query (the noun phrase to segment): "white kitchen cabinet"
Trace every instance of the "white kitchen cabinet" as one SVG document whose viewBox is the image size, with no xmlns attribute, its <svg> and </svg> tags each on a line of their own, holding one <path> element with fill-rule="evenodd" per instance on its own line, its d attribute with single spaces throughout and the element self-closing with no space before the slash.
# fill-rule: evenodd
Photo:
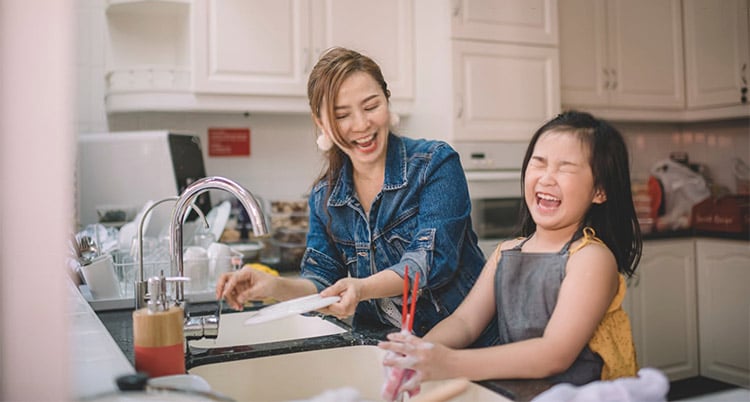
<svg viewBox="0 0 750 402">
<path fill-rule="evenodd" d="M 582 109 L 596 112 L 603 117 L 616 116 L 618 111 L 632 114 L 636 111 L 653 109 L 672 110 L 681 109 L 685 107 L 681 0 L 564 0 L 560 5 L 561 100 L 565 107 Z"/>
<path fill-rule="evenodd" d="M 558 45 L 558 29 L 557 0 L 455 0 L 452 6 L 452 38 L 457 39 L 482 40 L 548 45 Z"/>
<path fill-rule="evenodd" d="M 458 141 L 527 141 L 543 122 L 560 112 L 558 52 L 556 47 L 529 46 L 475 41 L 453 40 L 454 125 L 453 138 Z"/>
<path fill-rule="evenodd" d="M 698 108 L 739 107 L 736 116 L 750 115 L 750 105 L 742 102 L 742 87 L 747 88 L 750 77 L 750 66 L 748 58 L 749 45 L 748 18 L 748 0 L 684 0 L 685 45 L 687 100 L 687 108 Z"/>
<path fill-rule="evenodd" d="M 698 273 L 698 313 L 700 325 L 700 345 L 701 375 L 706 377 L 746 387 L 750 385 L 750 243 L 742 241 L 707 239 L 697 239 L 696 250 Z"/>
<path fill-rule="evenodd" d="M 143 97 L 161 97 L 175 101 L 183 102 L 190 91 L 191 82 L 190 63 L 190 2 L 177 0 L 145 1 L 131 1 L 108 1 L 106 11 L 105 81 L 106 93 L 105 103 L 108 111 L 132 108 Z"/>
<path fill-rule="evenodd" d="M 695 269 L 694 242 L 691 238 L 677 240 L 653 240 L 644 242 L 642 258 L 634 276 L 630 281 L 624 307 L 630 316 L 639 367 L 654 367 L 660 369 L 673 381 L 698 375 L 699 371 L 696 288 Z"/>
<path fill-rule="evenodd" d="M 289 96 L 303 111 L 307 109 L 306 86 L 309 73 L 321 53 L 331 46 L 344 46 L 359 50 L 371 57 L 380 65 L 394 100 L 413 98 L 413 14 L 411 0 L 391 0 L 375 2 L 363 0 L 279 0 L 271 2 L 263 0 L 196 0 L 194 7 L 195 39 L 195 89 L 197 93 L 250 95 Z"/>
<path fill-rule="evenodd" d="M 414 95 L 414 47 L 413 0 L 387 0 L 375 2 L 359 0 L 111 0 L 107 7 L 108 45 L 107 112 L 156 111 L 229 111 L 308 112 L 306 85 L 309 73 L 322 51 L 333 46 L 345 46 L 361 51 L 372 58 L 380 65 L 392 95 L 391 102 L 396 113 L 409 113 Z"/>
</svg>

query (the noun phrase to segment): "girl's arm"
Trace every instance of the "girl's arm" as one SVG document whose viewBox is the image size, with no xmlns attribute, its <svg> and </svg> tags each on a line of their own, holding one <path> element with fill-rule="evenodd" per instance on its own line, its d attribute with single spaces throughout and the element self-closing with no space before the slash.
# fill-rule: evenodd
<svg viewBox="0 0 750 402">
<path fill-rule="evenodd" d="M 440 322 L 425 335 L 424 339 L 429 342 L 438 343 L 453 348 L 463 348 L 475 341 L 490 322 L 496 313 L 496 307 L 494 293 L 494 278 L 501 250 L 506 247 L 502 243 L 495 250 L 487 261 L 480 275 L 467 296 L 452 314 Z"/>
<path fill-rule="evenodd" d="M 558 302 L 542 337 L 487 348 L 458 350 L 438 344 L 437 340 L 450 342 L 461 338 L 454 334 L 452 338 L 443 334 L 452 331 L 460 334 L 465 330 L 458 328 L 445 328 L 440 331 L 440 337 L 434 336 L 435 342 L 429 342 L 410 335 L 390 334 L 389 339 L 396 342 L 388 342 L 384 348 L 407 355 L 406 359 L 383 361 L 387 365 L 406 366 L 421 372 L 423 381 L 459 377 L 464 377 L 474 380 L 513 378 L 544 378 L 567 370 L 583 348 L 587 344 L 604 315 L 617 289 L 618 274 L 614 257 L 607 248 L 598 246 L 585 247 L 570 257 L 567 268 L 567 272 L 558 296 Z"/>
</svg>

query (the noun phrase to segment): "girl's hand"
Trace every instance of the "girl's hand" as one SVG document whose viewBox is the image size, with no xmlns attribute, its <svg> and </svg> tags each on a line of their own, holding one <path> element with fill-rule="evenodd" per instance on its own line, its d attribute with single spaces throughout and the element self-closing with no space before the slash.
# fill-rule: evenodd
<svg viewBox="0 0 750 402">
<path fill-rule="evenodd" d="M 450 356 L 453 350 L 442 345 L 430 343 L 414 335 L 403 331 L 386 335 L 389 341 L 378 343 L 379 348 L 393 352 L 386 355 L 383 361 L 383 366 L 415 370 L 416 374 L 402 386 L 402 391 L 408 391 L 417 389 L 421 382 L 426 381 L 445 379 L 454 377 L 449 369 Z"/>
<path fill-rule="evenodd" d="M 229 306 L 236 310 L 242 310 L 246 301 L 253 300 L 261 300 L 274 297 L 274 287 L 278 277 L 251 267 L 252 266 L 248 265 L 237 271 L 222 274 L 217 281 L 216 290 L 216 299 L 224 298 Z"/>
<path fill-rule="evenodd" d="M 320 310 L 323 313 L 333 315 L 340 319 L 343 319 L 353 315 L 361 298 L 362 290 L 362 280 L 354 278 L 345 278 L 338 281 L 331 286 L 319 293 L 323 297 L 338 296 L 342 297 L 340 301 L 325 308 Z"/>
</svg>

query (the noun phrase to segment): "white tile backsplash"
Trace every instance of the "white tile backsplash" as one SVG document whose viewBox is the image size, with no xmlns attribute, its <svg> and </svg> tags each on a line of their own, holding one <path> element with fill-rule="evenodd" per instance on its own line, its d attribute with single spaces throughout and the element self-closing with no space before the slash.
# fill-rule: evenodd
<svg viewBox="0 0 750 402">
<path fill-rule="evenodd" d="M 742 158 L 745 162 L 750 163 L 750 120 L 733 120 L 710 122 L 674 124 L 654 123 L 614 123 L 615 127 L 626 137 L 632 161 L 631 176 L 636 180 L 645 180 L 648 176 L 650 168 L 658 161 L 668 158 L 671 152 L 686 152 L 691 163 L 705 164 L 714 183 L 729 188 L 731 192 L 736 190 L 736 184 L 732 169 L 734 158 Z"/>
<path fill-rule="evenodd" d="M 241 113 L 133 113 L 110 116 L 110 131 L 121 131 L 165 129 L 194 133 L 200 136 L 204 152 L 204 159 L 207 175 L 225 176 L 238 182 L 253 193 L 267 200 L 284 199 L 298 199 L 306 196 L 323 166 L 322 153 L 316 148 L 314 123 L 308 114 L 251 114 L 247 117 Z M 240 157 L 208 157 L 208 129 L 211 127 L 251 128 L 251 155 Z M 217 203 L 220 199 L 230 197 L 226 194 L 212 192 L 212 202 Z"/>
</svg>

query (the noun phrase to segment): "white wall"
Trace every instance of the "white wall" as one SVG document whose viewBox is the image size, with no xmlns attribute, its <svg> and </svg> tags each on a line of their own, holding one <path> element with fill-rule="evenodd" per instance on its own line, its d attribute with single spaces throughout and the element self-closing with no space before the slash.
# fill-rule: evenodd
<svg viewBox="0 0 750 402">
<path fill-rule="evenodd" d="M 48 401 L 69 399 L 69 343 L 66 322 L 68 302 L 64 278 L 65 245 L 72 225 L 73 186 L 72 173 L 73 113 L 73 2 L 69 0 L 30 1 L 26 0 L 1 0 L 0 6 L 0 147 L 0 400 L 19 401 L 23 400 Z"/>
</svg>

